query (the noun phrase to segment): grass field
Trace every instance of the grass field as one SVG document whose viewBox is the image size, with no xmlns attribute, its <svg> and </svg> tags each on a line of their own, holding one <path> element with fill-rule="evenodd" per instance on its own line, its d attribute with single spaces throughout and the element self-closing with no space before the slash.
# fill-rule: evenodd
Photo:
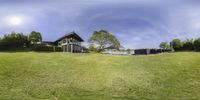
<svg viewBox="0 0 200 100">
<path fill-rule="evenodd" d="M 200 53 L 190 52 L 171 53 L 145 56 L 124 56 L 93 54 L 81 54 L 59 53 L 44 53 L 28 52 L 8 53 L 0 53 L 0 99 L 21 100 L 131 100 L 136 99 L 140 100 L 142 99 L 165 100 L 183 100 L 200 99 Z"/>
</svg>

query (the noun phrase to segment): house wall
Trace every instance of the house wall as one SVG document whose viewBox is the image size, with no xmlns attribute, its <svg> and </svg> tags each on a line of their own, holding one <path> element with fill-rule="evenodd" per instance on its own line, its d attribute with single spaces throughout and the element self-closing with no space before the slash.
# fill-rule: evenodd
<svg viewBox="0 0 200 100">
<path fill-rule="evenodd" d="M 62 46 L 63 52 L 82 52 L 82 47 L 80 45 L 72 44 L 67 44 Z"/>
<path fill-rule="evenodd" d="M 58 42 L 58 46 L 61 47 L 62 47 L 64 53 L 65 52 L 81 52 L 82 51 L 81 42 L 78 41 L 78 40 L 71 38 L 66 38 L 62 39 L 62 40 Z"/>
</svg>

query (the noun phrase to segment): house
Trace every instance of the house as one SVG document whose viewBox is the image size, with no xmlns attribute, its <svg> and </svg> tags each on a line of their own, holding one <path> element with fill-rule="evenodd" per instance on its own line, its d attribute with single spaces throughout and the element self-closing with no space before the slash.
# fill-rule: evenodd
<svg viewBox="0 0 200 100">
<path fill-rule="evenodd" d="M 81 46 L 81 42 L 85 41 L 78 35 L 74 32 L 69 32 L 71 33 L 66 34 L 63 36 L 59 38 L 55 41 L 54 42 L 48 41 L 42 41 L 41 44 L 38 44 L 45 47 L 54 48 L 61 48 L 58 50 L 63 49 L 60 51 L 67 52 L 74 52 L 72 53 L 79 52 L 87 52 L 87 49 Z"/>
<path fill-rule="evenodd" d="M 81 46 L 81 42 L 85 42 L 84 41 L 79 35 L 74 32 L 71 32 L 59 38 L 54 42 L 56 46 L 61 47 L 64 53 L 65 52 L 83 52 L 83 47 Z"/>
</svg>

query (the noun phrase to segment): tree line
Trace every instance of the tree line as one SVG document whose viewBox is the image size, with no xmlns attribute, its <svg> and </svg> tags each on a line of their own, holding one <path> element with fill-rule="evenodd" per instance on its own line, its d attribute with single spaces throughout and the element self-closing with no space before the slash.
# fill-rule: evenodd
<svg viewBox="0 0 200 100">
<path fill-rule="evenodd" d="M 32 31 L 31 33 L 26 35 L 22 33 L 12 32 L 4 35 L 0 37 L 0 50 L 7 50 L 15 48 L 27 48 L 35 45 L 36 44 L 38 43 L 36 42 L 40 42 L 42 41 L 42 37 L 40 32 Z"/>
<path fill-rule="evenodd" d="M 26 35 L 22 33 L 12 32 L 8 34 L 6 34 L 1 37 L 0 38 L 0 50 L 6 50 L 18 48 L 24 49 L 25 48 L 29 48 L 34 47 L 31 49 L 35 48 L 41 50 L 46 49 L 50 49 L 48 48 L 47 48 L 42 45 L 35 45 L 39 43 L 37 42 L 42 42 L 42 36 L 40 32 L 32 31 L 31 33 L 27 34 Z M 112 47 L 116 49 L 118 49 L 122 46 L 121 45 L 118 39 L 111 33 L 106 30 L 102 30 L 104 29 L 98 31 L 94 31 L 92 35 L 89 39 L 88 41 L 89 43 L 89 49 L 90 51 L 99 52 L 103 51 L 104 49 L 108 47 Z"/>
<path fill-rule="evenodd" d="M 6 34 L 1 37 L 0 38 L 0 50 L 6 50 L 14 48 L 27 48 L 34 47 L 38 42 L 42 42 L 42 36 L 40 32 L 32 31 L 31 33 L 27 34 L 12 32 L 8 34 Z M 91 51 L 97 52 L 101 52 L 107 48 L 112 48 L 118 50 L 119 50 L 120 47 L 122 47 L 119 40 L 111 33 L 106 30 L 101 30 L 97 31 L 94 31 L 92 35 L 89 39 L 88 41 L 89 43 L 89 48 L 87 48 Z M 200 38 L 194 39 L 189 39 L 183 40 L 183 41 L 177 38 L 178 39 L 174 39 L 170 42 L 161 42 L 159 46 L 160 48 L 165 49 L 172 49 L 175 51 L 200 51 Z"/>
<path fill-rule="evenodd" d="M 160 48 L 165 49 L 173 49 L 175 51 L 200 51 L 200 38 L 194 39 L 189 39 L 183 40 L 176 38 L 177 39 L 173 39 L 171 42 L 167 43 L 169 42 L 161 42 L 159 46 Z"/>
</svg>

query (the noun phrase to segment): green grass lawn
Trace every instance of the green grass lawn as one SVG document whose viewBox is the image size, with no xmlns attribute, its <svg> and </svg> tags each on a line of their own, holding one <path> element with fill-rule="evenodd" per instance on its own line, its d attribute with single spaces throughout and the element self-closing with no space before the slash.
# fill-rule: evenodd
<svg viewBox="0 0 200 100">
<path fill-rule="evenodd" d="M 183 100 L 200 99 L 200 53 L 190 52 L 186 52 L 162 54 L 145 56 L 121 56 L 113 55 L 91 54 L 82 54 L 60 53 L 47 53 L 25 52 L 20 52 L 16 53 L 0 53 L 0 99 L 21 100 L 92 100 L 131 100 L 135 99 L 142 100 L 140 99 L 167 100 Z"/>
</svg>

